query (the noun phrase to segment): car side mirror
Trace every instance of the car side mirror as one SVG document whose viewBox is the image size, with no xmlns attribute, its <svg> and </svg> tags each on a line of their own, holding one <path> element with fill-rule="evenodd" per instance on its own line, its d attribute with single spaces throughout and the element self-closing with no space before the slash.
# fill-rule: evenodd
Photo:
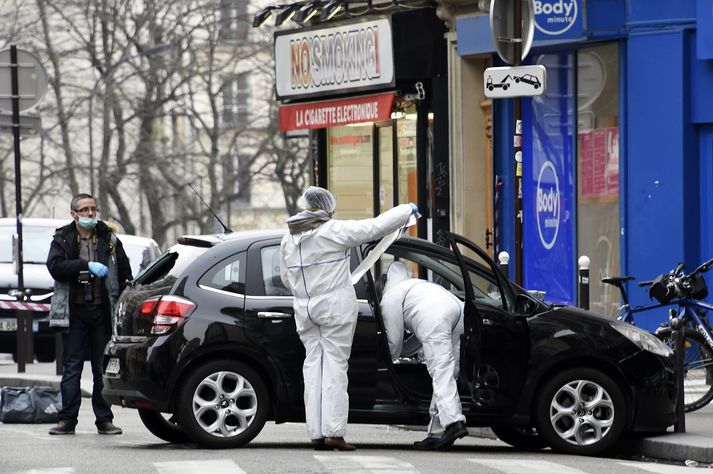
<svg viewBox="0 0 713 474">
<path fill-rule="evenodd" d="M 534 299 L 527 295 L 521 293 L 516 296 L 514 308 L 516 313 L 520 315 L 529 316 L 533 315 L 537 311 L 538 307 L 537 303 Z"/>
</svg>

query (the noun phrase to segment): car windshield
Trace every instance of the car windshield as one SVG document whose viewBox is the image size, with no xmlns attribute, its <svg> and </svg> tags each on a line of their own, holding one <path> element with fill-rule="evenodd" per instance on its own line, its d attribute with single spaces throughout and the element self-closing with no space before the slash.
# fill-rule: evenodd
<svg viewBox="0 0 713 474">
<path fill-rule="evenodd" d="M 187 245 L 176 244 L 163 253 L 155 260 L 134 280 L 136 284 L 158 286 L 168 286 L 172 285 L 185 268 L 209 248 L 204 247 L 199 247 Z"/>
<path fill-rule="evenodd" d="M 24 263 L 46 264 L 49 249 L 55 230 L 53 227 L 35 226 L 23 224 L 22 230 L 23 234 L 23 259 Z M 16 227 L 4 225 L 0 227 L 0 263 L 10 263 L 14 261 L 13 254 L 13 241 L 12 237 L 16 232 Z"/>
</svg>

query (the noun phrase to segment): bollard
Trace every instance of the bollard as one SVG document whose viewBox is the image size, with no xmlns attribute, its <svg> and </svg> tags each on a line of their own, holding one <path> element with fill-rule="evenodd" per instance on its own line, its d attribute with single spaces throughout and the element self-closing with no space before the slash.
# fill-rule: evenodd
<svg viewBox="0 0 713 474">
<path fill-rule="evenodd" d="M 589 275 L 590 259 L 586 256 L 581 256 L 578 260 L 579 269 L 578 280 L 579 286 L 578 297 L 579 295 L 578 301 L 579 307 L 588 311 L 590 306 L 589 301 L 589 282 L 590 280 Z"/>
<path fill-rule="evenodd" d="M 504 276 L 509 279 L 509 261 L 510 257 L 507 251 L 501 251 L 498 255 L 499 267 Z"/>
<path fill-rule="evenodd" d="M 685 328 L 679 318 L 675 317 L 677 311 L 673 309 L 669 311 L 672 331 L 672 342 L 674 353 L 675 374 L 676 384 L 678 388 L 678 394 L 676 408 L 677 421 L 674 425 L 674 432 L 686 432 L 685 419 L 684 392 L 684 352 Z"/>
</svg>

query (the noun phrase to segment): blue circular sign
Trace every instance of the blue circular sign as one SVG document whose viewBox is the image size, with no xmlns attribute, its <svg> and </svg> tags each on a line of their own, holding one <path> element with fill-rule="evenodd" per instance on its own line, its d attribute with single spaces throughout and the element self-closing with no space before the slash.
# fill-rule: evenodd
<svg viewBox="0 0 713 474">
<path fill-rule="evenodd" d="M 545 249 L 551 249 L 555 244 L 560 224 L 561 207 L 559 182 L 555 168 L 552 162 L 546 160 L 540 170 L 537 182 L 536 193 L 536 204 L 537 226 L 540 240 Z"/>
<path fill-rule="evenodd" d="M 538 30 L 547 35 L 557 36 L 562 34 L 569 30 L 577 21 L 579 13 L 578 4 L 577 0 L 534 0 L 534 11 L 535 25 Z"/>
</svg>

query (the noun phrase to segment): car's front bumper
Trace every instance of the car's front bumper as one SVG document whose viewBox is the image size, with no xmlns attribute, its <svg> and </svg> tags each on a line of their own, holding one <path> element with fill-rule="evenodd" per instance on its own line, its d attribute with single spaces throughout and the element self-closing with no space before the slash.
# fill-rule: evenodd
<svg viewBox="0 0 713 474">
<path fill-rule="evenodd" d="M 644 432 L 662 432 L 676 422 L 676 405 L 678 393 L 673 362 L 673 358 L 659 356 L 647 351 L 640 351 L 624 360 L 618 366 L 624 376 L 630 383 L 631 405 L 630 427 L 633 431 Z"/>
</svg>

